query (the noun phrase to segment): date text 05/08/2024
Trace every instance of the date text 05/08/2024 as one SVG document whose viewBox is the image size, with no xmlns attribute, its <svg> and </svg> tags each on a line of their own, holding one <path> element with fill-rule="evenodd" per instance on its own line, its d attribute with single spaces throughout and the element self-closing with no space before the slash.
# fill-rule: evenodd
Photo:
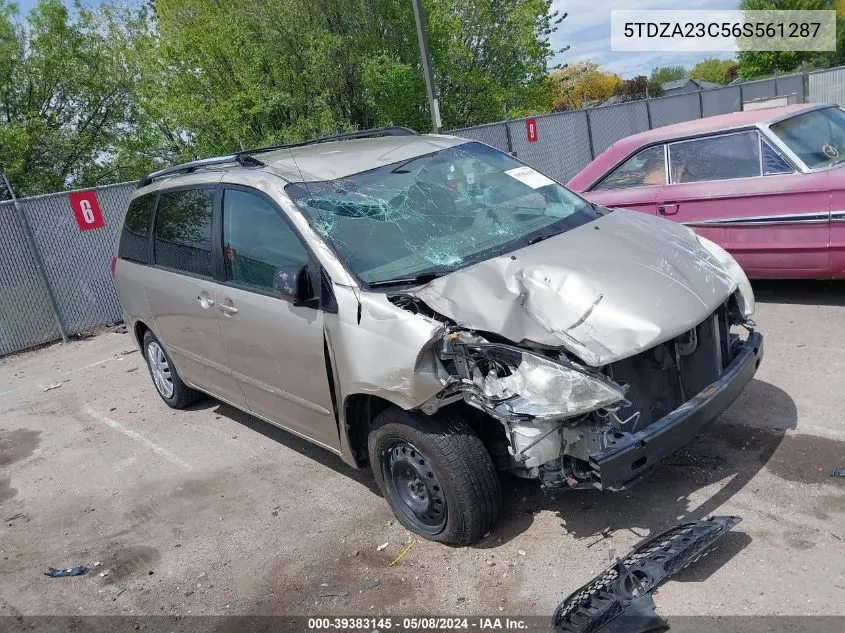
<svg viewBox="0 0 845 633">
<path fill-rule="evenodd" d="M 453 630 L 496 631 L 502 630 L 527 631 L 530 627 L 525 618 L 492 616 L 462 617 L 403 617 L 375 616 L 373 617 L 317 617 L 308 619 L 306 633 L 315 633 L 345 631 L 395 631 L 399 632 L 412 631 L 449 631 Z"/>
</svg>

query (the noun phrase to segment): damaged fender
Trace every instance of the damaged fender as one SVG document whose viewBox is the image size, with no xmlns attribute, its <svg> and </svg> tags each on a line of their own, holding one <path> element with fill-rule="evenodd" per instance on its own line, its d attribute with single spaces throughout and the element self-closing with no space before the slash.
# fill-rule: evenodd
<svg viewBox="0 0 845 633">
<path fill-rule="evenodd" d="M 346 309 L 334 314 L 327 314 L 324 321 L 325 333 L 339 404 L 337 414 L 340 422 L 342 451 L 345 460 L 354 465 L 354 460 L 349 449 L 345 418 L 344 403 L 351 394 L 365 394 L 377 396 L 407 410 L 416 408 L 443 390 L 447 377 L 433 351 L 435 342 L 442 337 L 446 327 L 436 321 L 412 314 L 393 305 L 382 295 L 356 292 L 352 287 L 334 285 L 334 291 L 339 303 L 345 306 L 360 306 L 358 311 Z"/>
</svg>

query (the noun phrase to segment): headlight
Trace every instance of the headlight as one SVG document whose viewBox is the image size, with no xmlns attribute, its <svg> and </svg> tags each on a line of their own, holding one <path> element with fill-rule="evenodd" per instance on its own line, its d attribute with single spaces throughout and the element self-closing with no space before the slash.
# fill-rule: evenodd
<svg viewBox="0 0 845 633">
<path fill-rule="evenodd" d="M 696 235 L 699 242 L 714 258 L 718 260 L 728 274 L 737 282 L 740 295 L 739 307 L 743 317 L 748 318 L 754 314 L 755 310 L 755 299 L 751 285 L 745 273 L 733 257 L 721 247 L 708 239 L 701 236 Z"/>
<path fill-rule="evenodd" d="M 526 415 L 538 419 L 559 419 L 591 412 L 624 399 L 624 390 L 609 381 L 554 362 L 529 352 L 522 351 L 518 365 L 509 367 L 510 373 L 504 376 L 492 369 L 483 377 L 477 366 L 473 381 L 500 414 Z M 506 348 L 512 353 L 515 348 Z"/>
</svg>

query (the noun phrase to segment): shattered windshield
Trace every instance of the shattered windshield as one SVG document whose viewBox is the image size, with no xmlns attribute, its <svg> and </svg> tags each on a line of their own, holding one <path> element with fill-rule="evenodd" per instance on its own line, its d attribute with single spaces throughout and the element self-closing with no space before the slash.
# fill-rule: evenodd
<svg viewBox="0 0 845 633">
<path fill-rule="evenodd" d="M 290 184 L 285 189 L 316 230 L 334 250 L 350 271 L 366 284 L 408 283 L 427 274 L 444 274 L 581 225 L 599 216 L 592 205 L 547 177 L 493 148 L 477 143 L 467 143 L 336 180 Z"/>
<path fill-rule="evenodd" d="M 807 167 L 812 169 L 829 166 L 845 161 L 845 111 L 832 107 L 800 114 L 769 126 L 771 131 L 791 149 Z"/>
</svg>

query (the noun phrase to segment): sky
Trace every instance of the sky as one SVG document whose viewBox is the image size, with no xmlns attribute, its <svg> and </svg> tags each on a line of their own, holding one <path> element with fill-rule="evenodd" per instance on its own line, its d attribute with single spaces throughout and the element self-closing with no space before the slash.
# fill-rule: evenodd
<svg viewBox="0 0 845 633">
<path fill-rule="evenodd" d="M 554 58 L 553 63 L 570 64 L 581 61 L 592 61 L 601 65 L 604 69 L 619 74 L 625 79 L 641 74 L 648 76 L 654 67 L 674 65 L 692 66 L 705 57 L 730 58 L 730 53 L 705 53 L 611 52 L 610 31 L 611 9 L 671 10 L 675 9 L 702 10 L 739 9 L 739 0 L 640 0 L 553 0 L 552 9 L 568 15 L 551 36 L 552 46 L 558 50 L 569 44 L 570 49 Z"/>
</svg>

